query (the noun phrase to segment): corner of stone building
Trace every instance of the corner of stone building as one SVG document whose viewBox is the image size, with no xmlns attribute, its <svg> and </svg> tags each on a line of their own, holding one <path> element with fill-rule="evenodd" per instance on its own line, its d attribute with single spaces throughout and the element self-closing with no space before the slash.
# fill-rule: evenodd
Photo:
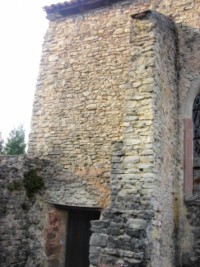
<svg viewBox="0 0 200 267">
<path fill-rule="evenodd" d="M 108 263 L 116 264 L 119 259 L 123 259 L 125 266 L 175 266 L 175 247 L 174 242 L 177 237 L 177 229 L 179 209 L 176 199 L 177 195 L 178 164 L 177 157 L 178 124 L 176 111 L 177 107 L 177 71 L 176 66 L 177 54 L 175 27 L 173 21 L 165 16 L 150 10 L 132 16 L 130 43 L 129 84 L 125 93 L 124 116 L 123 141 L 120 145 L 124 153 L 119 157 L 114 156 L 111 172 L 111 202 L 108 208 L 104 210 L 102 220 L 93 224 L 93 229 L 95 238 L 91 245 L 91 254 L 90 258 L 92 266 L 97 266 L 97 254 Z M 99 241 L 104 237 L 105 243 Z M 175 127 L 173 133 L 172 137 L 172 127 Z M 130 240 L 134 240 L 134 245 Z M 174 191 L 177 193 L 173 196 Z"/>
<path fill-rule="evenodd" d="M 136 26 L 144 31 L 145 23 L 148 27 L 153 40 L 152 45 L 151 56 L 147 57 L 147 62 L 151 58 L 153 88 L 152 93 L 152 112 L 153 120 L 152 129 L 154 169 L 154 182 L 153 180 L 154 187 L 151 200 L 153 212 L 154 213 L 149 231 L 149 237 L 152 242 L 151 262 L 152 266 L 174 266 L 180 258 L 180 253 L 178 244 L 179 232 L 179 195 L 178 172 L 179 167 L 178 144 L 178 117 L 177 113 L 178 105 L 178 51 L 177 32 L 175 23 L 169 18 L 162 14 L 160 14 L 155 11 L 147 12 L 132 17 L 140 20 L 132 27 Z"/>
</svg>

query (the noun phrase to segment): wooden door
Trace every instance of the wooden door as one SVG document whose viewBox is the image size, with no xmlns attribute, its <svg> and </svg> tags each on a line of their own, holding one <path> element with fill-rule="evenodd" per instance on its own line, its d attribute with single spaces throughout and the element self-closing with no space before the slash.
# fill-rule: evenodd
<svg viewBox="0 0 200 267">
<path fill-rule="evenodd" d="M 95 210 L 69 210 L 69 214 L 68 229 L 67 238 L 66 259 L 66 263 L 65 267 L 89 267 L 89 242 L 91 234 L 90 225 L 90 221 L 93 220 L 98 220 L 100 216 L 100 212 Z"/>
</svg>

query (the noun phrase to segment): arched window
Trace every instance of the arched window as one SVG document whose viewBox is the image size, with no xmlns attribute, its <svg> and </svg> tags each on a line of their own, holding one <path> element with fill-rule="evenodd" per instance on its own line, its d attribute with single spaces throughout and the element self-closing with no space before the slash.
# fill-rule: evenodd
<svg viewBox="0 0 200 267">
<path fill-rule="evenodd" d="M 200 94 L 198 94 L 195 99 L 194 101 L 193 108 L 192 116 L 193 124 L 192 122 L 193 130 L 193 194 L 197 196 L 200 191 Z"/>
<path fill-rule="evenodd" d="M 193 80 L 190 89 L 187 93 L 185 98 L 184 111 L 184 193 L 185 199 L 189 199 L 196 195 L 200 195 L 200 78 Z"/>
</svg>

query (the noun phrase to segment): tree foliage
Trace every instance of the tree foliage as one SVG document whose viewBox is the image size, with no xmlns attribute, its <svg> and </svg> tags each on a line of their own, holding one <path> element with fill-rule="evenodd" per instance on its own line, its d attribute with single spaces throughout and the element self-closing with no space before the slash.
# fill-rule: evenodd
<svg viewBox="0 0 200 267">
<path fill-rule="evenodd" d="M 24 132 L 23 126 L 19 126 L 18 128 L 14 128 L 9 134 L 9 136 L 5 145 L 3 149 L 3 154 L 8 155 L 15 155 L 24 154 L 25 152 L 25 146 L 26 148 L 25 139 L 25 130 Z"/>
<path fill-rule="evenodd" d="M 2 138 L 1 131 L 0 133 L 0 154 L 2 154 L 3 150 L 3 144 L 4 142 Z"/>
</svg>

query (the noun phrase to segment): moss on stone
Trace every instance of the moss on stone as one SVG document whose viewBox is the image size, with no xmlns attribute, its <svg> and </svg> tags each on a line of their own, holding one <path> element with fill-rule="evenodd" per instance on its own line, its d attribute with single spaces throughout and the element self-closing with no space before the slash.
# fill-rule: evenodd
<svg viewBox="0 0 200 267">
<path fill-rule="evenodd" d="M 16 181 L 10 182 L 7 186 L 7 188 L 9 191 L 20 190 L 22 189 L 23 185 L 21 181 L 18 181 L 14 180 Z"/>
<path fill-rule="evenodd" d="M 26 190 L 27 194 L 28 197 L 32 197 L 36 192 L 44 187 L 44 185 L 43 178 L 36 173 L 38 172 L 34 169 L 33 169 L 25 173 L 24 174 L 24 186 Z"/>
<path fill-rule="evenodd" d="M 7 208 L 8 207 L 3 207 L 2 213 L 5 215 L 6 215 L 8 211 Z"/>
</svg>

